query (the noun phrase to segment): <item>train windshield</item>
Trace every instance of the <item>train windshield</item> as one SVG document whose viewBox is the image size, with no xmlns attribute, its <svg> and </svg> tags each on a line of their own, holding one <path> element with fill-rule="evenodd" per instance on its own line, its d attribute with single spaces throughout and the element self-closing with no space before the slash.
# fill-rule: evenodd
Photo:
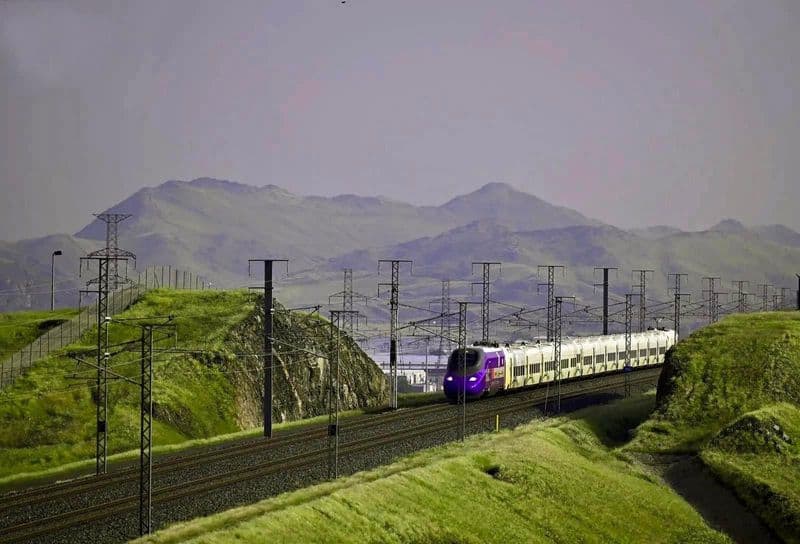
<svg viewBox="0 0 800 544">
<path fill-rule="evenodd" d="M 458 349 L 453 351 L 448 360 L 448 372 L 457 375 L 462 375 L 462 367 L 465 371 L 465 375 L 473 374 L 474 373 L 481 369 L 481 354 L 478 350 L 470 348 L 466 348 L 466 361 L 462 360 L 463 350 Z"/>
</svg>

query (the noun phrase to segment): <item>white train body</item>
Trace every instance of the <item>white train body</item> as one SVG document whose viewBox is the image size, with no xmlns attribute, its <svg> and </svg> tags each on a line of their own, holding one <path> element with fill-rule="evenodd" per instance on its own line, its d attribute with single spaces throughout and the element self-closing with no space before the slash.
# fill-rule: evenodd
<svg viewBox="0 0 800 544">
<path fill-rule="evenodd" d="M 444 383 L 446 396 L 453 398 L 466 389 L 467 396 L 473 397 L 504 390 L 550 382 L 624 370 L 627 364 L 631 369 L 662 364 L 667 350 L 674 344 L 674 330 L 649 330 L 645 332 L 631 334 L 630 355 L 626 357 L 625 334 L 568 338 L 562 340 L 560 362 L 554 361 L 555 345 L 551 342 L 509 344 L 502 347 L 470 346 L 463 361 L 459 350 L 455 350 L 450 357 Z"/>
</svg>

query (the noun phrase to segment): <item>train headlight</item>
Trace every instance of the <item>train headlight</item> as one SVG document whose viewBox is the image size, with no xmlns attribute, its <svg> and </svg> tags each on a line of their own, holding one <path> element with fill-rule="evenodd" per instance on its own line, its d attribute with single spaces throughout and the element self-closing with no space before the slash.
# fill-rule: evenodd
<svg viewBox="0 0 800 544">
<path fill-rule="evenodd" d="M 479 379 L 475 376 L 472 376 L 468 378 L 469 383 L 470 382 L 474 382 L 478 380 Z"/>
<path fill-rule="evenodd" d="M 453 377 L 452 376 L 448 376 L 447 378 L 446 376 L 446 381 L 451 381 L 449 382 L 453 381 Z"/>
</svg>

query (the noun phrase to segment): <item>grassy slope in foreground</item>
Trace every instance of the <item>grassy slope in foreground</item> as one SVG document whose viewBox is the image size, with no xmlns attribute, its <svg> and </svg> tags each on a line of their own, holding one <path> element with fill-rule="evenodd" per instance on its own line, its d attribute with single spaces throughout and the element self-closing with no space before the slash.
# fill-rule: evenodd
<svg viewBox="0 0 800 544">
<path fill-rule="evenodd" d="M 668 356 L 667 366 L 659 386 L 659 408 L 651 419 L 640 427 L 629 449 L 649 452 L 678 452 L 697 453 L 716 475 L 734 489 L 741 499 L 784 539 L 791 542 L 800 542 L 800 421 L 800 313 L 769 313 L 731 316 L 719 323 L 696 332 L 678 344 Z"/>
<path fill-rule="evenodd" d="M 0 314 L 0 360 L 10 357 L 12 353 L 26 346 L 45 333 L 51 328 L 77 315 L 77 309 L 59 309 L 52 312 L 48 311 L 29 311 L 13 312 Z"/>
<path fill-rule="evenodd" d="M 728 542 L 727 538 L 709 528 L 695 511 L 676 494 L 638 467 L 628 463 L 608 448 L 633 425 L 646 418 L 653 406 L 653 395 L 581 412 L 572 417 L 528 424 L 514 430 L 468 438 L 465 445 L 453 444 L 412 455 L 391 465 L 291 493 L 195 521 L 176 525 L 140 541 L 163 544 L 182 542 L 226 543 L 231 542 L 364 542 L 474 543 L 491 542 Z"/>
</svg>

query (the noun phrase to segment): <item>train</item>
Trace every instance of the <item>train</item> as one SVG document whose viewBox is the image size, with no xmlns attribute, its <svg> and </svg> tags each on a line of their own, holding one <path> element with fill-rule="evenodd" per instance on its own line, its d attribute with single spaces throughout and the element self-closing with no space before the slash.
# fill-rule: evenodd
<svg viewBox="0 0 800 544">
<path fill-rule="evenodd" d="M 466 353 L 459 349 L 454 350 L 449 357 L 443 384 L 446 397 L 451 400 L 459 399 L 466 390 L 466 399 L 474 399 L 508 390 L 561 380 L 565 380 L 662 364 L 667 351 L 676 342 L 675 331 L 667 329 L 652 329 L 631 335 L 629 364 L 626 368 L 626 343 L 624 334 L 567 338 L 563 339 L 561 344 L 560 371 L 554 358 L 555 346 L 553 342 L 538 341 L 531 343 L 521 342 L 503 345 L 483 343 L 470 346 L 465 349 Z"/>
</svg>

